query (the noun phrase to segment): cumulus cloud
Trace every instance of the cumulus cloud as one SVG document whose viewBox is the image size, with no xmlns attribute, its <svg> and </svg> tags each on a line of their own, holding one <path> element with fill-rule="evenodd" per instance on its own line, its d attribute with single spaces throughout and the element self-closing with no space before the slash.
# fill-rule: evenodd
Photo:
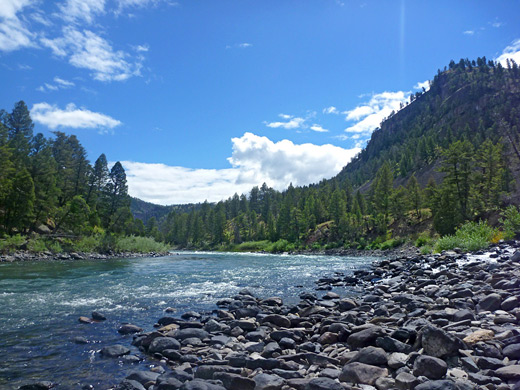
<svg viewBox="0 0 520 390">
<path fill-rule="evenodd" d="M 102 81 L 122 81 L 134 76 L 139 76 L 143 58 L 139 56 L 132 61 L 129 54 L 120 50 L 118 51 L 114 50 L 108 41 L 91 31 L 86 30 L 82 32 L 70 26 L 63 28 L 63 36 L 58 38 L 52 39 L 43 38 L 41 41 L 43 45 L 51 49 L 54 54 L 59 57 L 67 58 L 70 64 L 76 67 L 90 70 L 94 79 Z"/>
<path fill-rule="evenodd" d="M 310 126 L 310 129 L 316 132 L 329 132 L 329 130 L 323 128 L 321 125 L 317 124 L 312 124 L 314 125 Z"/>
<path fill-rule="evenodd" d="M 357 122 L 344 130 L 348 133 L 360 133 L 369 134 L 379 126 L 383 119 L 389 116 L 392 111 L 397 112 L 400 108 L 407 100 L 409 92 L 400 91 L 396 92 L 385 92 L 377 94 L 373 94 L 370 100 L 366 103 L 362 104 L 351 110 L 344 112 L 347 121 L 355 121 Z"/>
<path fill-rule="evenodd" d="M 426 90 L 427 92 L 430 88 L 430 82 L 431 81 L 427 80 L 423 82 L 417 82 L 419 83 L 415 84 L 413 88 L 417 90 L 421 90 L 422 91 L 424 87 L 425 92 Z"/>
<path fill-rule="evenodd" d="M 33 104 L 31 111 L 31 116 L 34 121 L 53 129 L 60 127 L 79 128 L 111 129 L 122 124 L 121 122 L 107 115 L 91 111 L 84 108 L 78 108 L 72 103 L 68 104 L 64 110 L 60 109 L 56 105 L 52 105 L 45 102 Z"/>
<path fill-rule="evenodd" d="M 103 14 L 105 11 L 105 0 L 68 0 L 64 3 L 59 5 L 59 8 L 61 12 L 61 17 L 65 20 L 69 22 L 74 22 L 83 21 L 87 23 L 92 23 L 97 15 Z"/>
<path fill-rule="evenodd" d="M 175 204 L 201 202 L 205 200 L 213 202 L 228 198 L 235 193 L 248 193 L 253 186 L 265 183 L 278 190 L 284 190 L 291 182 L 295 185 L 304 185 L 317 182 L 324 178 L 330 178 L 336 174 L 361 150 L 360 148 L 346 149 L 332 145 L 296 144 L 286 139 L 275 143 L 268 138 L 246 133 L 241 137 L 232 139 L 232 155 L 228 160 L 232 167 L 227 169 L 191 169 L 160 164 L 150 164 L 128 161 L 122 162 L 127 174 L 130 194 L 145 200 L 161 204 Z"/>
<path fill-rule="evenodd" d="M 265 122 L 266 126 L 272 128 L 276 128 L 295 129 L 300 128 L 304 125 L 305 121 L 305 119 L 300 117 L 295 117 L 290 115 L 284 114 L 279 114 L 279 116 L 283 119 L 287 120 L 287 122 L 275 121 L 277 122 Z"/>
<path fill-rule="evenodd" d="M 18 13 L 24 8 L 32 4 L 34 0 L 2 0 L 0 3 L 0 51 L 13 51 L 25 47 L 37 46 L 34 42 L 35 36 L 28 28 L 25 22 L 18 17 Z"/>
<path fill-rule="evenodd" d="M 505 48 L 500 56 L 494 60 L 502 64 L 503 67 L 507 66 L 507 59 L 512 59 L 518 64 L 520 64 L 520 39 L 516 39 L 510 45 Z"/>
</svg>

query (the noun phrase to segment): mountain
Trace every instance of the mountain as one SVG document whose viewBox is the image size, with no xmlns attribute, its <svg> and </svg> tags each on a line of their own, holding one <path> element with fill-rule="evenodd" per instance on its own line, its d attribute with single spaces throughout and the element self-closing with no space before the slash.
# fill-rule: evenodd
<svg viewBox="0 0 520 390">
<path fill-rule="evenodd" d="M 198 210 L 201 206 L 200 204 L 195 204 L 173 205 L 167 206 L 159 205 L 152 203 L 144 201 L 138 198 L 132 197 L 131 199 L 130 208 L 132 213 L 134 217 L 140 219 L 146 224 L 150 218 L 155 217 L 156 221 L 160 221 L 166 217 L 170 212 L 174 211 L 178 213 L 187 213 L 193 210 Z"/>
</svg>

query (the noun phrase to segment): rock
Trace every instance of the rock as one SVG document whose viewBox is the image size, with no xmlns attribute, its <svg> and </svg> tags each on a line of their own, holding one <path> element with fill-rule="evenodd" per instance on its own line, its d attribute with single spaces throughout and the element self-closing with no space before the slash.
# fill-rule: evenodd
<svg viewBox="0 0 520 390">
<path fill-rule="evenodd" d="M 93 311 L 91 314 L 93 320 L 100 321 L 105 321 L 106 319 L 106 317 L 102 314 L 96 311 Z"/>
<path fill-rule="evenodd" d="M 317 341 L 321 344 L 324 345 L 329 344 L 333 344 L 337 342 L 338 342 L 338 335 L 335 333 L 330 332 L 326 332 L 321 335 L 320 336 Z"/>
<path fill-rule="evenodd" d="M 173 335 L 175 339 L 182 340 L 189 338 L 196 338 L 201 339 L 201 340 L 206 338 L 209 337 L 209 333 L 206 331 L 202 329 L 198 328 L 184 328 L 186 329 L 181 329 L 176 331 Z"/>
<path fill-rule="evenodd" d="M 94 322 L 93 320 L 89 318 L 84 316 L 80 316 L 78 320 L 81 323 L 86 324 L 90 324 Z"/>
<path fill-rule="evenodd" d="M 348 382 L 364 384 L 373 385 L 379 377 L 386 377 L 388 374 L 388 369 L 357 362 L 353 362 L 355 363 L 350 363 L 344 366 L 339 378 L 340 382 Z"/>
<path fill-rule="evenodd" d="M 304 390 L 344 390 L 343 386 L 338 382 L 332 379 L 324 377 L 320 377 L 318 378 L 313 378 L 305 385 Z"/>
<path fill-rule="evenodd" d="M 224 372 L 216 372 L 213 376 L 214 379 L 222 381 L 224 387 L 228 390 L 255 390 L 255 383 L 252 379 L 236 374 Z"/>
<path fill-rule="evenodd" d="M 190 311 L 181 315 L 181 318 L 186 320 L 193 319 L 198 319 L 202 317 L 200 313 L 194 311 Z"/>
<path fill-rule="evenodd" d="M 402 342 L 389 336 L 379 337 L 376 340 L 376 345 L 381 348 L 388 352 L 395 352 L 408 353 L 412 351 L 412 346 Z"/>
<path fill-rule="evenodd" d="M 424 349 L 425 354 L 436 357 L 441 358 L 458 355 L 458 349 L 463 349 L 463 344 L 461 340 L 454 336 L 438 328 L 431 326 L 426 326 L 421 330 L 422 346 Z"/>
<path fill-rule="evenodd" d="M 199 366 L 195 372 L 195 378 L 204 379 L 213 379 L 214 374 L 220 372 L 225 372 L 229 373 L 240 374 L 241 369 L 223 365 L 203 365 Z"/>
<path fill-rule="evenodd" d="M 504 366 L 504 364 L 502 360 L 494 358 L 486 357 L 479 357 L 477 363 L 478 367 L 482 370 L 489 370 L 487 369 L 495 370 Z"/>
<path fill-rule="evenodd" d="M 204 326 L 204 330 L 210 333 L 224 332 L 225 331 L 229 330 L 230 328 L 228 325 L 220 323 L 213 319 L 210 319 Z"/>
<path fill-rule="evenodd" d="M 497 369 L 495 372 L 496 376 L 503 380 L 510 381 L 520 381 L 520 365 L 509 365 L 511 366 L 507 366 Z"/>
<path fill-rule="evenodd" d="M 288 328 L 291 327 L 291 321 L 285 316 L 280 315 L 276 314 L 271 314 L 266 316 L 262 319 L 262 323 L 264 323 L 268 322 L 280 327 Z"/>
<path fill-rule="evenodd" d="M 50 389 L 55 386 L 52 382 L 46 381 L 41 381 L 43 382 L 39 382 L 31 384 L 24 385 L 20 387 L 19 386 L 19 390 L 46 390 Z"/>
<path fill-rule="evenodd" d="M 107 357 L 114 358 L 129 354 L 130 353 L 130 349 L 122 345 L 115 345 L 111 346 L 108 346 L 101 349 L 100 354 Z"/>
<path fill-rule="evenodd" d="M 408 390 L 413 389 L 419 384 L 419 380 L 413 375 L 407 372 L 401 372 L 396 376 L 395 380 L 395 384 L 398 390 Z"/>
<path fill-rule="evenodd" d="M 328 368 L 324 368 L 319 374 L 320 377 L 325 377 L 333 379 L 338 379 L 341 372 L 341 370 Z"/>
<path fill-rule="evenodd" d="M 517 296 L 511 296 L 503 301 L 501 304 L 501 309 L 506 311 L 510 311 L 518 307 L 519 301 Z"/>
<path fill-rule="evenodd" d="M 234 320 L 236 321 L 232 321 L 230 325 L 232 328 L 237 327 L 238 327 L 245 331 L 253 331 L 257 329 L 257 326 L 254 320 Z"/>
<path fill-rule="evenodd" d="M 160 375 L 161 374 L 150 371 L 133 371 L 125 378 L 128 380 L 133 380 L 145 385 L 150 382 L 154 382 L 154 384 Z"/>
<path fill-rule="evenodd" d="M 415 388 L 415 390 L 461 390 L 456 384 L 456 383 L 450 380 L 436 380 L 434 381 L 428 381 L 418 385 Z"/>
<path fill-rule="evenodd" d="M 362 348 L 367 346 L 374 345 L 377 338 L 384 336 L 384 332 L 382 328 L 378 326 L 375 326 L 368 328 L 352 334 L 347 338 L 347 344 L 352 348 Z"/>
<path fill-rule="evenodd" d="M 353 309 L 358 306 L 357 305 L 354 300 L 346 298 L 339 301 L 339 310 L 342 311 L 348 311 Z"/>
<path fill-rule="evenodd" d="M 381 348 L 375 347 L 369 346 L 371 347 L 366 347 L 360 350 L 348 363 L 357 362 L 379 366 L 383 366 L 387 364 L 388 360 L 386 352 Z"/>
<path fill-rule="evenodd" d="M 118 333 L 125 335 L 128 334 L 137 333 L 142 332 L 143 329 L 135 325 L 129 324 L 124 324 L 118 329 Z"/>
<path fill-rule="evenodd" d="M 181 346 L 178 340 L 174 338 L 170 337 L 156 337 L 151 343 L 147 351 L 151 354 L 158 352 L 160 353 L 165 350 L 179 350 Z"/>
<path fill-rule="evenodd" d="M 194 379 L 194 380 L 187 382 L 184 383 L 180 388 L 180 390 L 226 390 L 223 386 L 200 379 Z"/>
<path fill-rule="evenodd" d="M 502 350 L 503 355 L 507 357 L 511 360 L 520 360 L 520 344 L 511 344 L 507 346 Z"/>
<path fill-rule="evenodd" d="M 272 306 L 281 306 L 283 305 L 283 301 L 281 298 L 277 297 L 271 297 L 261 301 L 262 306 L 263 305 Z"/>
<path fill-rule="evenodd" d="M 277 376 L 264 373 L 257 375 L 253 378 L 255 383 L 255 390 L 281 390 L 284 384 L 284 380 Z"/>
<path fill-rule="evenodd" d="M 420 355 L 415 359 L 413 367 L 413 373 L 416 377 L 421 376 L 425 376 L 430 379 L 440 379 L 446 375 L 447 371 L 447 364 L 442 360 L 438 358 L 433 357 L 424 355 Z"/>
<path fill-rule="evenodd" d="M 389 367 L 396 370 L 397 369 L 405 366 L 408 359 L 408 355 L 403 353 L 396 352 L 391 354 L 390 355 L 388 359 L 388 363 L 387 363 Z"/>
<path fill-rule="evenodd" d="M 140 383 L 134 380 L 131 380 L 125 379 L 114 388 L 113 390 L 146 390 L 146 388 Z"/>
<path fill-rule="evenodd" d="M 180 369 L 173 369 L 172 371 L 165 373 L 161 374 L 157 379 L 158 384 L 166 382 L 171 381 L 171 379 L 174 379 L 182 383 L 187 381 L 194 380 L 193 375 L 190 374 Z"/>
<path fill-rule="evenodd" d="M 479 342 L 483 341 L 492 340 L 494 337 L 494 333 L 492 330 L 486 329 L 480 329 L 470 334 L 463 339 L 464 342 L 469 345 L 473 345 Z"/>
<path fill-rule="evenodd" d="M 471 321 L 475 320 L 475 316 L 473 312 L 471 310 L 467 309 L 463 309 L 458 311 L 453 314 L 453 321 L 455 322 L 459 322 L 465 320 L 471 320 Z"/>
<path fill-rule="evenodd" d="M 89 343 L 87 339 L 83 337 L 79 336 L 75 337 L 74 336 L 73 342 L 76 344 L 87 344 Z"/>
<path fill-rule="evenodd" d="M 478 312 L 487 311 L 493 311 L 499 310 L 502 302 L 502 299 L 500 295 L 496 293 L 493 293 L 488 295 L 481 299 L 477 305 L 477 310 Z"/>
<path fill-rule="evenodd" d="M 246 362 L 246 367 L 252 370 L 254 370 L 258 368 L 260 368 L 264 370 L 270 370 L 281 367 L 280 366 L 280 361 L 276 359 L 270 358 L 266 359 L 247 359 Z"/>
</svg>

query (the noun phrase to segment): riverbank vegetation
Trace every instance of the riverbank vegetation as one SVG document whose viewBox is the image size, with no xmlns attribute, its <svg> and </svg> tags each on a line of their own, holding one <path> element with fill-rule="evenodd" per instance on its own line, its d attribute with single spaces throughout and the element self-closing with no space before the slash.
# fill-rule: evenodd
<svg viewBox="0 0 520 390">
<path fill-rule="evenodd" d="M 100 155 L 92 166 L 88 160 L 86 151 L 75 136 L 56 131 L 50 139 L 40 133 L 33 135 L 34 126 L 27 105 L 20 100 L 10 113 L 0 109 L 0 253 L 22 250 L 57 253 L 63 251 L 105 252 L 110 251 L 164 251 L 166 245 L 157 243 L 151 238 L 145 238 L 146 230 L 142 220 L 132 217 L 125 170 L 118 161 L 110 167 L 104 154 Z"/>
</svg>

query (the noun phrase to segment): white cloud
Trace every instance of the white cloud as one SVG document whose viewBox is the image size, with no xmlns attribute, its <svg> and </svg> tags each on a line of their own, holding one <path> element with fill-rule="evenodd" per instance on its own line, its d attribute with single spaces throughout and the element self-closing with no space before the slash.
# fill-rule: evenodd
<svg viewBox="0 0 520 390">
<path fill-rule="evenodd" d="M 56 56 L 68 58 L 69 63 L 78 68 L 87 69 L 93 71 L 92 75 L 94 79 L 102 81 L 122 81 L 134 76 L 140 75 L 142 57 L 138 56 L 134 62 L 127 61 L 131 55 L 122 51 L 115 51 L 110 44 L 103 38 L 91 31 L 86 30 L 81 32 L 72 27 L 68 26 L 63 29 L 63 37 L 52 39 L 43 38 L 41 41 L 43 45 L 50 48 Z"/>
<path fill-rule="evenodd" d="M 51 105 L 45 102 L 33 104 L 31 111 L 31 116 L 34 121 L 53 129 L 60 127 L 79 128 L 111 129 L 122 124 L 121 122 L 107 115 L 90 111 L 84 108 L 78 108 L 72 103 L 68 104 L 64 111 L 55 105 Z"/>
<path fill-rule="evenodd" d="M 409 92 L 400 91 L 396 92 L 385 92 L 377 94 L 373 94 L 369 102 L 360 105 L 352 110 L 344 112 L 347 121 L 358 121 L 355 124 L 345 129 L 345 132 L 350 133 L 370 133 L 377 128 L 378 128 L 383 119 L 389 116 L 392 111 L 397 112 L 400 108 L 407 100 Z"/>
<path fill-rule="evenodd" d="M 473 30 L 467 30 L 462 33 L 465 35 L 469 35 L 471 36 L 475 34 L 475 31 Z"/>
<path fill-rule="evenodd" d="M 227 198 L 235 193 L 248 193 L 253 186 L 266 182 L 270 186 L 279 190 L 286 189 L 291 182 L 295 185 L 304 185 L 317 182 L 324 178 L 330 178 L 339 172 L 361 149 L 344 149 L 333 145 L 295 144 L 287 140 L 277 142 L 246 132 L 241 138 L 232 138 L 233 148 L 232 156 L 228 159 L 233 167 L 228 169 L 191 169 L 160 164 L 150 164 L 127 161 L 122 162 L 127 174 L 130 194 L 145 200 L 161 204 L 173 204 L 201 202 L 205 200 L 214 202 Z"/>
<path fill-rule="evenodd" d="M 295 129 L 300 128 L 304 125 L 305 121 L 305 119 L 300 117 L 294 117 L 290 115 L 284 114 L 279 114 L 279 116 L 283 119 L 287 120 L 287 122 L 265 122 L 266 126 L 272 128 L 276 128 Z"/>
<path fill-rule="evenodd" d="M 336 107 L 332 106 L 326 108 L 324 108 L 323 111 L 324 114 L 339 114 L 339 112 Z"/>
<path fill-rule="evenodd" d="M 329 132 L 329 130 L 323 128 L 321 125 L 317 124 L 313 124 L 310 128 L 312 130 L 316 132 Z"/>
<path fill-rule="evenodd" d="M 419 82 L 413 86 L 414 89 L 422 91 L 423 89 L 423 88 L 427 91 L 429 90 L 430 86 L 430 82 L 431 81 L 427 80 L 423 82 Z"/>
<path fill-rule="evenodd" d="M 32 47 L 37 45 L 34 43 L 35 35 L 29 31 L 26 25 L 17 15 L 19 11 L 33 3 L 33 0 L 2 0 L 0 3 L 0 51 L 13 51 L 25 47 Z"/>
<path fill-rule="evenodd" d="M 61 17 L 65 20 L 69 22 L 74 22 L 83 21 L 87 23 L 93 23 L 95 16 L 105 13 L 105 0 L 67 0 L 64 4 L 58 5 L 61 12 Z"/>
<path fill-rule="evenodd" d="M 512 45 L 507 46 L 503 51 L 501 55 L 495 59 L 495 61 L 500 62 L 504 67 L 507 66 L 507 58 L 512 59 L 518 64 L 520 64 L 520 39 L 517 39 L 510 44 Z"/>
<path fill-rule="evenodd" d="M 75 83 L 67 80 L 62 79 L 56 76 L 55 78 L 54 76 L 54 82 L 55 82 L 61 86 L 61 87 L 66 88 L 75 86 Z"/>
<path fill-rule="evenodd" d="M 148 52 L 149 50 L 149 46 L 147 45 L 137 45 L 135 48 L 136 51 L 139 52 Z"/>
<path fill-rule="evenodd" d="M 241 48 L 245 48 L 252 47 L 252 44 L 248 43 L 242 43 L 238 44 L 238 47 Z"/>
</svg>

